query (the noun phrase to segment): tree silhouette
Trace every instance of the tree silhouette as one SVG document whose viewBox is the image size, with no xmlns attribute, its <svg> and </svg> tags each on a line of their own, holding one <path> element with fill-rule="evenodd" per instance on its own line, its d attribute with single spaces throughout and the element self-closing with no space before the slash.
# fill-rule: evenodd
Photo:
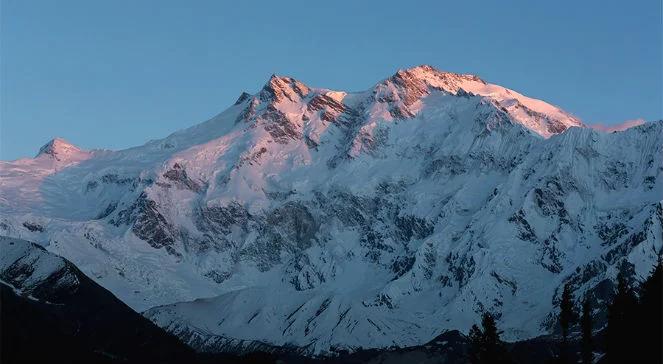
<svg viewBox="0 0 663 364">
<path fill-rule="evenodd" d="M 617 290 L 608 309 L 608 323 L 606 331 L 606 350 L 605 363 L 616 363 L 662 363 L 663 355 L 661 347 L 663 322 L 662 310 L 663 288 L 663 263 L 660 255 L 658 261 L 650 275 L 642 283 L 639 290 L 639 299 L 623 274 L 619 273 Z"/>
<path fill-rule="evenodd" d="M 634 292 L 625 275 L 621 271 L 617 278 L 618 282 L 617 289 L 612 302 L 608 308 L 608 325 L 606 331 L 606 359 L 608 363 L 627 363 L 632 361 L 634 353 L 635 344 L 637 344 L 636 335 L 637 330 L 635 313 L 637 309 L 637 300 Z"/>
<path fill-rule="evenodd" d="M 469 352 L 469 360 L 471 364 L 481 364 L 482 354 L 484 350 L 483 345 L 483 333 L 479 327 L 475 323 L 471 328 L 468 334 L 468 337 L 470 345 Z"/>
<path fill-rule="evenodd" d="M 575 315 L 573 309 L 573 295 L 572 295 L 570 286 L 567 282 L 564 286 L 560 304 L 560 318 L 559 318 L 564 342 L 566 342 L 568 338 L 569 329 L 575 319 Z"/>
<path fill-rule="evenodd" d="M 636 352 L 638 356 L 638 362 L 647 363 L 662 363 L 662 354 L 661 350 L 663 318 L 662 319 L 663 273 L 663 263 L 659 255 L 658 262 L 651 274 L 642 284 L 640 288 L 640 298 L 637 311 L 638 319 L 638 340 L 637 338 L 638 349 Z"/>
<path fill-rule="evenodd" d="M 482 330 L 477 325 L 473 325 L 468 335 L 470 342 L 470 351 L 469 355 L 470 363 L 475 364 L 503 364 L 510 363 L 509 355 L 504 344 L 500 338 L 501 331 L 498 330 L 496 322 L 493 315 L 485 312 L 482 316 Z"/>
<path fill-rule="evenodd" d="M 575 319 L 575 314 L 573 310 L 573 297 L 570 286 L 567 282 L 564 286 L 560 304 L 560 314 L 559 318 L 562 334 L 562 339 L 560 351 L 560 361 L 563 363 L 569 363 L 569 351 L 568 338 L 569 330 Z"/>
<path fill-rule="evenodd" d="M 582 315 L 580 321 L 582 335 L 581 348 L 581 358 L 583 364 L 591 364 L 593 360 L 593 351 L 592 328 L 591 305 L 588 294 L 583 300 L 582 311 Z"/>
</svg>

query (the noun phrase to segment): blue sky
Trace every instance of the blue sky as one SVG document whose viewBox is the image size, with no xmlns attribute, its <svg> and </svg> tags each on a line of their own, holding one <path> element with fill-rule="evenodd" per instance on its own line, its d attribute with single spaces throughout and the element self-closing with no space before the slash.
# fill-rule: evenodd
<svg viewBox="0 0 663 364">
<path fill-rule="evenodd" d="M 649 120 L 662 118 L 662 37 L 660 0 L 622 1 L 383 1 L 250 1 L 70 1 L 0 0 L 0 159 L 6 160 L 35 155 L 40 146 L 56 135 L 85 148 L 117 149 L 135 146 L 205 120 L 229 106 L 243 90 L 255 93 L 273 73 L 292 76 L 311 86 L 362 91 L 401 68 L 428 63 L 442 70 L 476 74 L 486 80 L 553 103 L 589 122 L 611 124 L 637 118 Z"/>
</svg>

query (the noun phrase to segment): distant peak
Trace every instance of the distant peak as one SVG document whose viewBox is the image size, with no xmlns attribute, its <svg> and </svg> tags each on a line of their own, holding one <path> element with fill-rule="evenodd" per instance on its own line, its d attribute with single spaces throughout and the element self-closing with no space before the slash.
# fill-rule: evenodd
<svg viewBox="0 0 663 364">
<path fill-rule="evenodd" d="M 270 100 L 277 102 L 287 99 L 293 102 L 297 102 L 304 97 L 310 92 L 310 88 L 301 82 L 291 77 L 272 75 L 261 91 L 260 96 L 261 100 L 265 101 Z"/>
<path fill-rule="evenodd" d="M 36 157 L 48 156 L 55 159 L 59 161 L 68 160 L 71 156 L 80 154 L 81 153 L 85 153 L 81 149 L 65 140 L 61 138 L 54 138 L 41 147 Z"/>
</svg>

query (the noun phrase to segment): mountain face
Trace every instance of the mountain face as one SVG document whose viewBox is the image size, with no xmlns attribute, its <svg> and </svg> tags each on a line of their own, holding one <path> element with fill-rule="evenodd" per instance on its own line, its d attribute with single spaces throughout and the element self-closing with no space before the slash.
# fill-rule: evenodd
<svg viewBox="0 0 663 364">
<path fill-rule="evenodd" d="M 164 363 L 190 361 L 195 358 L 194 353 L 183 344 L 135 312 L 107 291 L 85 276 L 70 262 L 45 250 L 41 246 L 19 239 L 0 237 L 0 287 L 2 327 L 2 351 L 0 359 L 3 363 L 34 362 L 85 362 L 104 363 L 108 362 L 141 363 L 157 362 Z"/>
<path fill-rule="evenodd" d="M 312 88 L 292 78 L 273 76 L 256 95 L 243 93 L 234 105 L 210 120 L 136 148 L 118 151 L 40 153 L 37 158 L 0 163 L 0 234 L 31 239 L 67 259 L 134 309 L 203 352 L 245 351 L 277 345 L 293 347 L 307 354 L 423 344 L 446 330 L 458 329 L 465 333 L 484 311 L 494 312 L 508 339 L 524 339 L 554 331 L 561 287 L 569 282 L 577 298 L 590 294 L 600 320 L 617 272 L 624 271 L 635 280 L 647 275 L 663 245 L 663 121 L 652 122 L 609 135 L 585 127 L 578 119 L 556 107 L 484 81 L 475 76 L 441 72 L 425 65 L 399 72 L 366 91 L 354 93 Z"/>
</svg>

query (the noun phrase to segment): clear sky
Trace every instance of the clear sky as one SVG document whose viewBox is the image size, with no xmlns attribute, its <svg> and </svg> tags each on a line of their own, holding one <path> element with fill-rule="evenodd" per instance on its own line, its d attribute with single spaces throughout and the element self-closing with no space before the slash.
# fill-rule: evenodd
<svg viewBox="0 0 663 364">
<path fill-rule="evenodd" d="M 401 68 L 428 63 L 442 70 L 476 74 L 486 80 L 557 105 L 590 123 L 611 124 L 637 118 L 651 120 L 663 117 L 661 0 L 601 1 L 412 1 L 145 1 L 0 0 L 0 159 L 6 160 L 35 155 L 40 146 L 57 135 L 85 148 L 118 149 L 138 145 L 205 120 L 231 105 L 242 91 L 256 93 L 272 73 L 292 76 L 311 86 L 347 90 L 364 90 Z"/>
</svg>

